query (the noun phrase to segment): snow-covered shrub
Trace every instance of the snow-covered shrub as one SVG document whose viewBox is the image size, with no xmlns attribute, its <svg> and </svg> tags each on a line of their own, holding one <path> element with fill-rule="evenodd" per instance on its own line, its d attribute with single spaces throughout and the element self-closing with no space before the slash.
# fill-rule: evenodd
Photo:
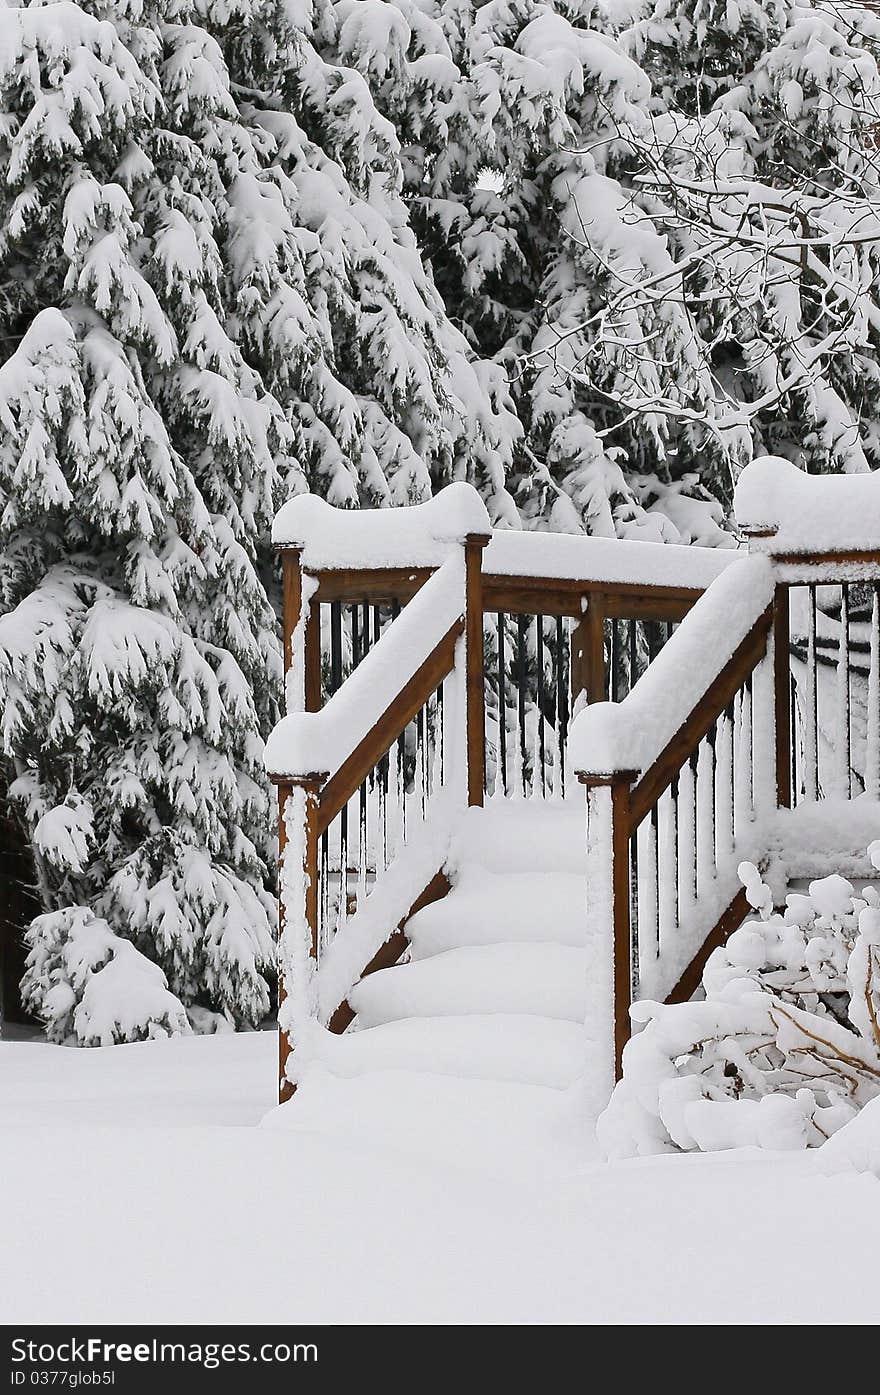
<svg viewBox="0 0 880 1395">
<path fill-rule="evenodd" d="M 704 1000 L 675 1005 L 640 1002 L 631 1008 L 634 1021 L 645 1025 L 625 1047 L 623 1076 L 598 1124 L 600 1140 L 609 1156 L 755 1145 L 773 1148 L 816 1147 L 853 1118 L 861 1107 L 880 1094 L 880 891 L 869 886 L 858 896 L 849 882 L 837 875 L 812 882 L 808 894 L 789 894 L 784 913 L 773 911 L 772 896 L 753 865 L 739 868 L 749 902 L 758 912 L 711 955 L 703 975 Z M 868 849 L 874 866 L 880 868 L 880 840 Z"/>
<path fill-rule="evenodd" d="M 70 907 L 35 919 L 28 934 L 30 946 L 22 992 L 27 1006 L 44 1022 L 50 1041 L 88 1046 L 108 1045 L 190 1033 L 191 1028 L 183 1005 L 168 989 L 166 978 L 160 968 L 139 952 L 131 942 L 114 934 L 107 923 L 82 907 Z"/>
</svg>

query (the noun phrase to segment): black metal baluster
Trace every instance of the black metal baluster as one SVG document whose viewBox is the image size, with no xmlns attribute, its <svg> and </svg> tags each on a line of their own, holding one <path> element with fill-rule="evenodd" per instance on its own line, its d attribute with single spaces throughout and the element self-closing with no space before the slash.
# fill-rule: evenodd
<svg viewBox="0 0 880 1395">
<path fill-rule="evenodd" d="M 629 839 L 630 910 L 630 940 L 631 994 L 634 1002 L 638 996 L 640 957 L 639 926 L 640 917 L 639 910 L 639 874 L 638 851 L 638 830 L 634 830 Z"/>
<path fill-rule="evenodd" d="M 333 601 L 330 606 L 330 641 L 331 645 L 330 668 L 330 696 L 336 693 L 341 685 L 342 679 L 342 606 L 340 601 Z"/>
<path fill-rule="evenodd" d="M 852 780 L 852 735 L 851 668 L 850 657 L 851 647 L 850 624 L 850 592 L 849 583 L 843 583 L 841 587 L 841 644 L 844 667 L 845 714 L 843 733 L 846 779 L 846 798 L 852 798 L 853 789 Z"/>
<path fill-rule="evenodd" d="M 497 617 L 497 648 L 498 700 L 499 722 L 499 747 L 498 758 L 500 762 L 502 791 L 506 797 L 509 792 L 507 773 L 506 691 L 505 656 L 505 626 L 503 613 L 498 612 Z"/>
<path fill-rule="evenodd" d="M 329 833 L 325 830 L 321 837 L 319 914 L 319 923 L 317 936 L 319 957 L 326 943 L 329 939 L 330 925 L 330 895 L 329 872 Z"/>
<path fill-rule="evenodd" d="M 379 833 L 376 851 L 376 871 L 378 875 L 380 858 L 383 869 L 388 865 L 387 810 L 389 763 L 387 754 L 379 761 L 377 769 L 378 785 L 378 811 Z M 381 609 L 379 605 L 373 605 L 373 644 L 377 643 L 381 636 Z"/>
<path fill-rule="evenodd" d="M 359 814 L 360 866 L 359 889 L 365 892 L 369 861 L 369 788 L 374 776 L 373 772 L 362 782 L 359 791 Z M 360 659 L 366 658 L 370 645 L 370 618 L 369 605 L 365 602 L 362 608 L 360 632 L 361 653 Z"/>
<path fill-rule="evenodd" d="M 544 650 L 543 619 L 540 614 L 535 617 L 536 629 L 536 667 L 537 689 L 537 756 L 540 766 L 540 775 L 542 796 L 546 798 L 546 761 L 544 719 Z"/>
<path fill-rule="evenodd" d="M 629 692 L 634 687 L 639 677 L 638 668 L 638 639 L 637 622 L 634 618 L 629 620 Z"/>
<path fill-rule="evenodd" d="M 711 824 L 712 834 L 711 841 L 712 863 L 713 869 L 717 874 L 717 747 L 718 725 L 717 719 L 712 725 L 708 738 L 710 754 L 709 774 L 711 783 L 710 787 L 711 805 Z"/>
<path fill-rule="evenodd" d="M 558 617 L 556 623 L 556 640 L 557 714 L 558 736 L 558 756 L 560 764 L 560 790 L 563 798 L 565 794 L 565 758 L 568 732 L 569 714 L 569 676 L 566 671 L 566 657 L 569 646 L 569 639 L 563 617 Z"/>
<path fill-rule="evenodd" d="M 798 727 L 797 686 L 793 671 L 790 671 L 790 734 L 789 738 L 790 746 L 790 776 L 791 800 L 793 808 L 800 803 L 799 753 Z"/>
<path fill-rule="evenodd" d="M 818 680 L 817 651 L 817 587 L 813 583 L 809 587 L 809 607 L 810 611 L 807 660 L 809 672 L 808 676 L 811 711 L 807 714 L 812 733 L 812 746 L 811 755 L 813 787 L 811 791 L 813 799 L 818 799 L 820 790 L 819 771 Z"/>
<path fill-rule="evenodd" d="M 527 771 L 528 767 L 526 717 L 527 639 L 527 619 L 525 615 L 517 614 L 517 625 L 518 669 L 517 675 L 518 683 L 518 704 L 522 791 L 524 796 L 527 792 Z"/>
<path fill-rule="evenodd" d="M 427 792 L 427 709 L 422 707 L 417 714 L 416 723 L 416 757 L 418 761 L 421 774 L 421 789 L 420 794 L 422 819 L 425 815 Z"/>
<path fill-rule="evenodd" d="M 656 801 L 651 807 L 650 816 L 652 828 L 652 842 L 654 869 L 654 893 L 655 901 L 654 912 L 656 920 L 656 951 L 659 956 L 661 945 L 661 907 L 662 893 L 660 873 L 659 807 Z"/>
<path fill-rule="evenodd" d="M 671 786 L 672 814 L 673 821 L 672 838 L 672 845 L 674 853 L 674 874 L 675 896 L 675 926 L 677 930 L 680 926 L 681 920 L 681 892 L 680 869 L 679 832 L 679 780 L 677 774 L 673 780 Z"/>
</svg>

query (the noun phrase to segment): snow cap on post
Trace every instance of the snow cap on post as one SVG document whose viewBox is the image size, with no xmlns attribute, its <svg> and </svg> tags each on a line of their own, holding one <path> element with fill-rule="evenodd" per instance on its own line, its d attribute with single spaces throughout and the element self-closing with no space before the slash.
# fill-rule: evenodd
<svg viewBox="0 0 880 1395">
<path fill-rule="evenodd" d="M 824 553 L 846 551 L 874 551 L 880 548 L 880 480 L 877 473 L 809 476 L 790 461 L 776 456 L 765 456 L 755 460 L 744 469 L 735 488 L 734 508 L 738 526 L 743 533 L 756 537 L 773 538 L 768 545 L 773 553 Z"/>
<path fill-rule="evenodd" d="M 569 753 L 573 769 L 580 779 L 599 781 L 623 774 L 633 774 L 640 770 L 640 753 L 638 749 L 638 733 L 628 716 L 615 701 L 601 701 L 589 705 L 579 713 L 571 727 Z"/>
<path fill-rule="evenodd" d="M 302 564 L 308 571 L 335 567 L 436 566 L 443 561 L 451 544 L 461 544 L 469 533 L 486 534 L 491 533 L 490 517 L 477 490 L 465 482 L 451 483 L 425 503 L 399 507 L 354 510 L 335 508 L 315 495 L 301 494 L 285 503 L 275 517 L 272 536 L 275 546 L 302 548 Z"/>
</svg>

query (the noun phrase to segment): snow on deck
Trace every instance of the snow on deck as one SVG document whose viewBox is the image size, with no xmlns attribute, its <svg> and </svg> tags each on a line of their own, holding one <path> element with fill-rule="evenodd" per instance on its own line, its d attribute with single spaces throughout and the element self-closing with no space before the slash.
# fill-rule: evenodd
<svg viewBox="0 0 880 1395">
<path fill-rule="evenodd" d="M 552 578 L 556 580 L 588 580 L 603 583 L 704 589 L 732 563 L 742 559 L 743 554 L 732 548 L 712 548 L 621 539 L 600 538 L 540 531 L 496 530 L 483 556 L 483 570 L 486 574 Z"/>
<path fill-rule="evenodd" d="M 609 1166 L 596 1160 L 570 1093 L 517 1087 L 518 1114 L 512 1119 L 503 1084 L 448 1082 L 468 1134 L 442 1132 L 421 1086 L 395 1079 L 392 1098 L 378 1076 L 354 1116 L 347 1080 L 303 1097 L 298 1128 L 253 1127 L 274 1087 L 274 1038 L 261 1034 L 168 1041 L 85 1051 L 0 1042 L 0 1152 L 7 1207 L 0 1242 L 0 1308 L 7 1323 L 296 1323 L 767 1323 L 855 1324 L 876 1322 L 875 1257 L 880 1247 L 880 1181 L 849 1171 L 823 1176 L 819 1154 L 670 1157 Z"/>
</svg>

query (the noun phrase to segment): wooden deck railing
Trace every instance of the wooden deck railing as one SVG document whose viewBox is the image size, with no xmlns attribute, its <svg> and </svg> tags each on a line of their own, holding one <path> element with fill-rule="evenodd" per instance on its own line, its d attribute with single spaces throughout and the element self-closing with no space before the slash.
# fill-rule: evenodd
<svg viewBox="0 0 880 1395">
<path fill-rule="evenodd" d="M 561 799 L 570 771 L 588 788 L 589 907 L 607 926 L 609 994 L 613 996 L 614 1064 L 619 1072 L 633 996 L 684 999 L 696 989 L 708 954 L 740 924 L 749 910 L 735 872 L 742 858 L 761 858 L 762 814 L 831 793 L 880 795 L 880 556 L 860 550 L 774 552 L 775 528 L 753 528 L 752 549 L 767 556 L 553 535 L 493 531 L 474 491 L 455 485 L 431 503 L 409 509 L 345 515 L 308 496 L 281 512 L 276 537 L 283 556 L 288 717 L 296 758 L 284 763 L 284 737 L 273 734 L 268 763 L 280 793 L 283 881 L 281 987 L 295 983 L 294 999 L 281 1007 L 282 1098 L 292 1091 L 286 1055 L 313 1030 L 344 1031 L 352 1018 L 347 995 L 364 974 L 397 961 L 407 944 L 403 926 L 414 911 L 449 890 L 443 869 L 457 809 L 492 797 Z"/>
<path fill-rule="evenodd" d="M 474 492 L 455 486 L 468 496 L 453 528 L 420 523 L 435 505 L 376 516 L 377 533 L 390 524 L 391 537 L 365 538 L 368 515 L 343 515 L 310 497 L 293 510 L 279 528 L 284 580 L 284 641 L 289 719 L 296 733 L 296 758 L 285 763 L 283 722 L 270 742 L 269 765 L 279 789 L 285 942 L 299 947 L 281 966 L 281 1098 L 292 1092 L 286 1065 L 292 1042 L 308 1031 L 308 1019 L 337 1033 L 353 1018 L 346 997 L 361 976 L 397 961 L 406 945 L 403 927 L 415 910 L 446 893 L 444 823 L 457 803 L 481 804 L 486 790 L 494 796 L 556 798 L 565 795 L 567 738 L 572 716 L 585 703 L 627 694 L 710 583 L 733 559 L 718 552 L 547 535 L 494 534 Z M 379 694 L 373 675 L 386 675 L 408 640 L 430 624 L 439 572 L 458 554 L 462 581 L 455 617 L 414 671 L 397 666 L 389 693 Z M 346 730 L 359 693 L 376 720 L 340 764 L 319 758 L 329 735 Z M 295 976 L 311 988 L 286 1005 L 284 981 Z M 292 814 L 297 840 L 293 849 L 289 833 Z"/>
<path fill-rule="evenodd" d="M 750 526 L 745 506 L 744 530 L 753 555 L 711 586 L 687 617 L 672 641 L 622 703 L 584 713 L 572 737 L 578 779 L 587 786 L 591 896 L 613 924 L 613 946 L 607 967 L 614 1005 L 614 1066 L 618 1075 L 630 1030 L 629 1007 L 635 997 L 682 1001 L 694 994 L 709 954 L 741 924 L 750 910 L 736 872 L 741 860 L 761 860 L 775 811 L 830 798 L 880 797 L 880 550 L 843 543 L 831 530 L 831 545 L 812 549 L 781 496 L 779 521 Z M 850 537 L 880 515 L 875 507 L 850 508 Z M 793 472 L 792 494 L 828 488 L 820 479 L 805 486 L 799 471 L 774 463 Z M 804 512 L 809 520 L 823 519 L 812 498 Z M 837 500 L 846 481 L 834 481 Z"/>
<path fill-rule="evenodd" d="M 621 704 L 591 709 L 575 733 L 574 761 L 588 793 L 588 841 L 592 851 L 590 885 L 599 906 L 611 905 L 613 929 L 614 1054 L 617 1073 L 630 1029 L 629 1005 L 636 996 L 672 1001 L 688 999 L 698 985 L 708 954 L 744 919 L 747 909 L 737 877 L 738 863 L 755 852 L 750 836 L 756 814 L 777 804 L 773 665 L 775 598 L 771 569 L 760 559 L 754 567 L 747 562 L 709 589 L 649 673 Z M 747 603 L 736 605 L 738 589 L 747 591 Z"/>
</svg>

